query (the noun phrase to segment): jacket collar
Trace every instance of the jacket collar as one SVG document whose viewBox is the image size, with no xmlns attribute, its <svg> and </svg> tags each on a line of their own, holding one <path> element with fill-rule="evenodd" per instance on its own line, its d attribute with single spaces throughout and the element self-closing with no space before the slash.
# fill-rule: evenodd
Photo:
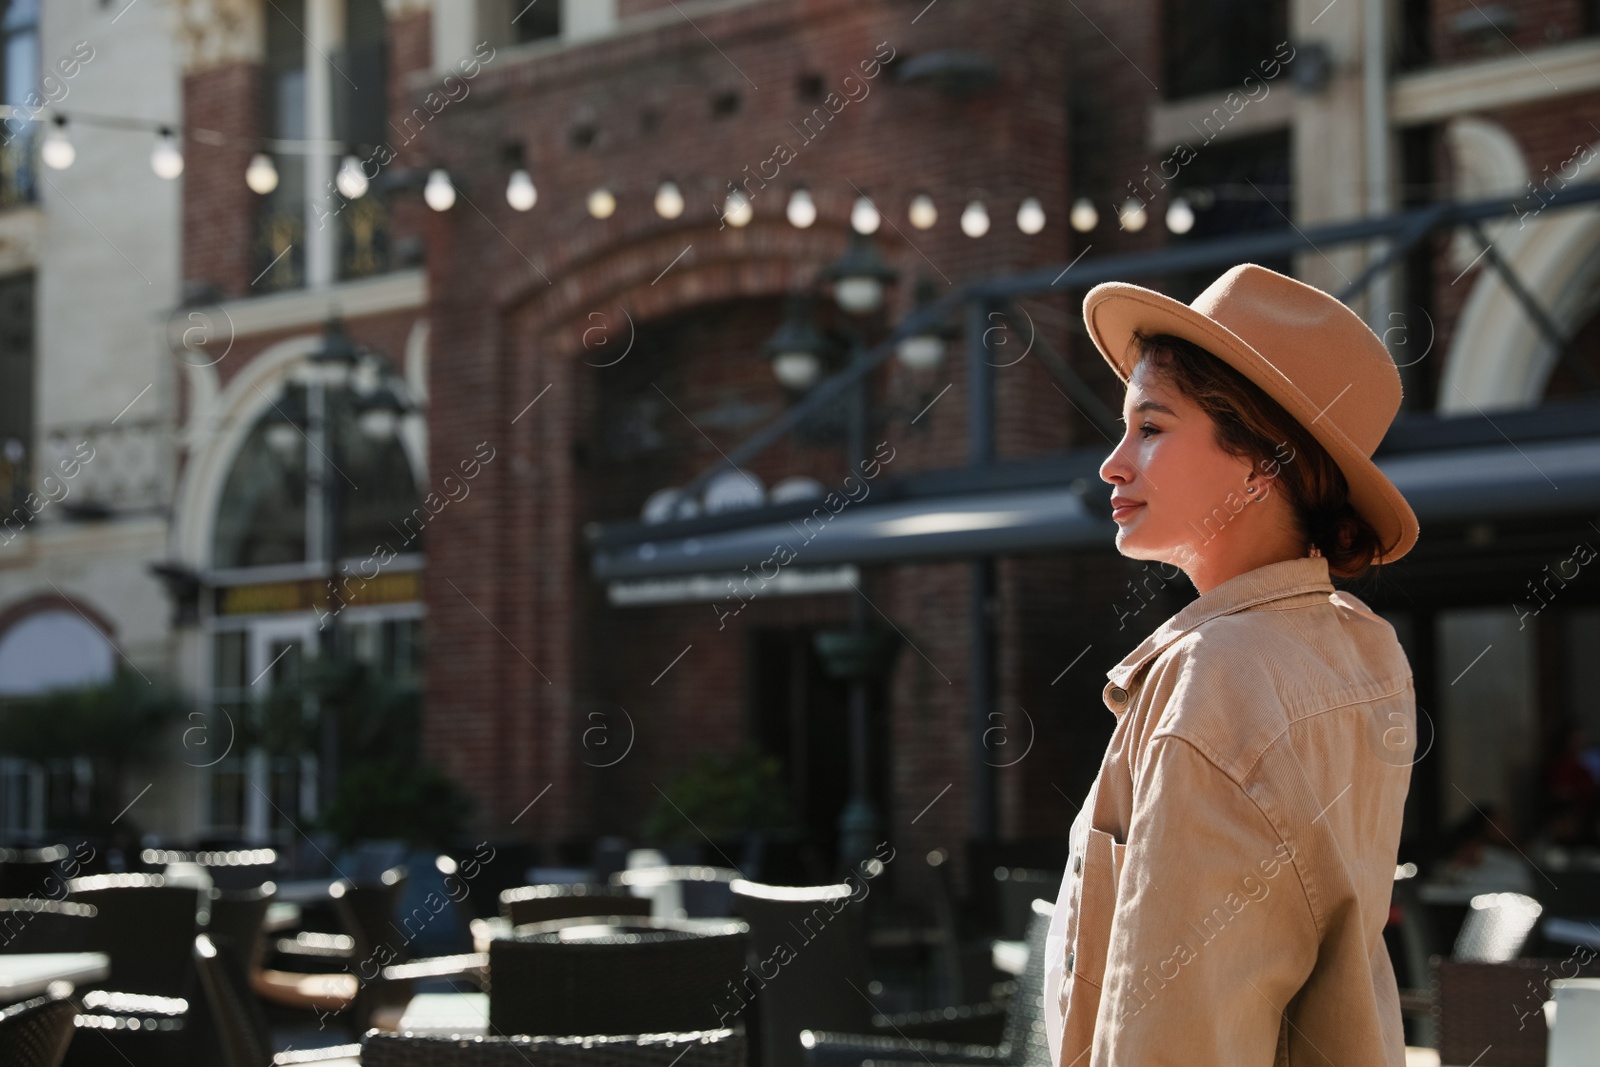
<svg viewBox="0 0 1600 1067">
<path fill-rule="evenodd" d="M 1154 631 L 1107 674 L 1111 686 L 1125 689 L 1143 666 L 1185 633 L 1212 619 L 1276 600 L 1307 593 L 1333 594 L 1327 558 L 1320 556 L 1308 556 L 1268 564 L 1240 574 L 1221 583 L 1189 603 Z"/>
</svg>

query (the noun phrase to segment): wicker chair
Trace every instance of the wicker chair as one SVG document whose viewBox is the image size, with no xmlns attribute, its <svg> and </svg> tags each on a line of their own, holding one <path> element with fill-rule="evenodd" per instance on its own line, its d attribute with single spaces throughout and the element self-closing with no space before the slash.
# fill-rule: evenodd
<svg viewBox="0 0 1600 1067">
<path fill-rule="evenodd" d="M 1552 995 L 1547 983 L 1557 978 L 1600 977 L 1600 959 L 1580 964 L 1573 958 L 1524 958 L 1498 962 L 1450 960 L 1433 958 L 1432 993 L 1440 1059 L 1443 1064 L 1477 1063 L 1477 1067 L 1545 1067 L 1549 1035 L 1542 1004 Z"/>
<path fill-rule="evenodd" d="M 96 909 L 93 905 L 33 897 L 25 899 L 0 899 L 0 954 L 13 954 L 88 951 Z"/>
<path fill-rule="evenodd" d="M 722 1029 L 740 1008 L 729 992 L 745 965 L 749 930 L 743 922 L 703 920 L 662 920 L 613 917 L 602 924 L 594 919 L 576 918 L 515 928 L 513 937 L 491 941 L 489 956 L 489 1020 L 491 1032 L 503 1034 L 604 1035 L 661 1033 Z"/>
<path fill-rule="evenodd" d="M 687 918 L 722 918 L 730 915 L 732 902 L 731 883 L 741 877 L 736 870 L 705 865 L 670 865 L 658 867 L 639 867 L 612 873 L 609 879 L 612 886 L 658 887 L 671 883 L 676 885 Z M 654 900 L 650 895 L 641 899 Z"/>
<path fill-rule="evenodd" d="M 745 1037 L 737 1028 L 708 1031 L 635 1035 L 568 1037 L 539 1036 L 473 1037 L 396 1034 L 371 1031 L 362 1043 L 361 1067 L 526 1067 L 530 1064 L 552 1067 L 745 1067 Z"/>
<path fill-rule="evenodd" d="M 93 905 L 97 912 L 90 922 L 87 948 L 110 955 L 109 977 L 80 991 L 74 1023 L 81 1036 L 71 1045 L 66 1062 L 74 1067 L 96 1064 L 137 1065 L 191 1060 L 198 1037 L 190 1004 L 195 992 L 194 971 L 189 952 L 197 926 L 200 898 L 195 887 L 168 885 L 160 874 L 105 874 L 74 879 L 68 883 L 71 902 Z"/>
<path fill-rule="evenodd" d="M 10 1067 L 59 1067 L 74 1036 L 73 1018 L 76 1008 L 68 998 L 45 995 L 34 998 L 0 1009 L 0 1062 Z"/>
<path fill-rule="evenodd" d="M 734 913 L 750 925 L 749 972 L 758 979 L 739 995 L 753 998 L 756 1014 L 755 1037 L 764 1067 L 801 1067 L 803 1054 L 798 1038 L 803 1029 L 862 1033 L 870 1028 L 874 1008 L 866 993 L 868 982 L 863 905 L 853 899 L 850 884 L 806 887 L 770 886 L 739 879 L 731 883 Z"/>
<path fill-rule="evenodd" d="M 379 969 L 385 964 L 405 960 L 408 941 L 396 936 L 394 921 L 407 879 L 406 867 L 396 866 L 384 871 L 374 883 L 358 883 L 340 878 L 329 886 L 332 905 L 344 933 L 340 935 L 312 933 L 276 939 L 271 967 L 250 972 L 251 988 L 265 1000 L 278 1007 L 332 1014 L 355 1035 L 366 1030 L 375 1012 L 384 1009 L 398 1010 L 410 997 L 410 980 L 388 980 Z"/>
<path fill-rule="evenodd" d="M 807 1067 L 859 1067 L 865 1059 L 877 1064 L 902 1063 L 994 1065 L 1001 1067 L 1050 1067 L 1050 1058 L 1043 1022 L 1044 994 L 1044 944 L 1053 911 L 1053 903 L 1038 898 L 1032 902 L 1032 913 L 1027 932 L 1028 962 L 1008 1006 L 1002 1041 L 999 1045 L 968 1044 L 943 1041 L 816 1031 L 808 1031 L 800 1035 Z"/>
<path fill-rule="evenodd" d="M 270 881 L 252 889 L 234 890 L 214 888 L 208 894 L 206 932 L 212 942 L 222 950 L 225 958 L 235 962 L 243 975 L 260 966 L 265 948 L 265 925 L 267 912 L 276 896 L 276 885 Z"/>
<path fill-rule="evenodd" d="M 634 896 L 625 885 L 578 883 L 529 885 L 503 891 L 500 895 L 500 914 L 514 926 L 594 915 L 647 916 L 651 914 L 652 900 L 648 897 Z"/>
<path fill-rule="evenodd" d="M 201 985 L 215 1021 L 225 1067 L 273 1067 L 281 1064 L 342 1061 L 348 1064 L 359 1063 L 360 1045 L 349 1045 L 273 1055 L 268 1029 L 258 1004 L 246 992 L 231 961 L 227 961 L 208 935 L 200 934 L 194 938 L 193 951 Z"/>
<path fill-rule="evenodd" d="M 66 845 L 56 844 L 37 849 L 0 849 L 0 897 L 19 898 L 50 896 L 52 887 L 57 895 L 60 891 L 59 876 L 56 867 L 71 856 L 71 851 Z M 72 873 L 82 873 L 80 868 Z"/>
</svg>

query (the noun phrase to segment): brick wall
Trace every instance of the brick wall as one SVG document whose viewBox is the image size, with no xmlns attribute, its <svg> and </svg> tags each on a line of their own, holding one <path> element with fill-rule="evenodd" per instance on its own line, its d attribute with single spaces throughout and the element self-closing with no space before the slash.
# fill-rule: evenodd
<svg viewBox="0 0 1600 1067">
<path fill-rule="evenodd" d="M 430 127 L 428 150 L 458 174 L 471 201 L 432 221 L 429 268 L 434 325 L 432 462 L 444 465 L 486 436 L 501 450 L 476 494 L 442 518 L 430 546 L 427 746 L 478 796 L 483 829 L 553 841 L 576 834 L 634 830 L 656 794 L 699 748 L 729 749 L 743 740 L 746 638 L 756 627 L 843 623 L 849 602 L 841 596 L 758 601 L 720 632 L 710 605 L 613 610 L 589 575 L 581 524 L 636 515 L 645 489 L 629 472 L 584 465 L 573 445 L 594 435 L 593 416 L 628 376 L 593 367 L 611 357 L 585 347 L 586 330 L 650 330 L 689 311 L 706 322 L 694 351 L 655 380 L 685 414 L 727 405 L 780 409 L 784 399 L 757 347 L 779 322 L 781 294 L 806 285 L 843 250 L 854 186 L 877 198 L 888 220 L 876 236 L 880 250 L 902 274 L 888 314 L 904 314 L 919 273 L 944 284 L 1066 259 L 1066 19 L 1053 4 L 1027 3 L 997 21 L 978 3 L 947 0 L 911 24 L 925 4 L 820 2 L 738 8 L 536 59 L 487 63 L 471 98 Z M 967 833 L 966 565 L 887 568 L 872 576 L 874 600 L 941 670 L 904 649 L 893 677 L 894 809 L 886 814 L 897 839 L 945 780 L 954 788 L 913 830 L 957 842 Z M 894 366 L 877 380 L 878 399 L 902 405 L 952 386 L 914 429 L 905 425 L 913 409 L 873 438 L 893 441 L 897 472 L 959 464 L 966 458 L 966 381 L 957 352 L 927 380 Z M 1064 447 L 1074 435 L 1072 410 L 1032 356 L 997 373 L 1001 455 Z M 954 101 L 929 87 L 861 77 L 861 62 L 961 45 L 990 56 L 1002 72 L 996 91 Z M 743 427 L 692 427 L 668 405 L 658 419 L 676 464 L 651 472 L 658 484 L 680 484 L 752 431 Z M 604 772 L 584 765 L 579 740 L 582 710 L 598 700 L 627 708 L 640 734 L 626 762 Z M 835 485 L 844 473 L 839 452 L 782 443 L 751 464 L 765 483 L 798 472 Z M 504 144 L 522 142 L 540 201 L 524 216 L 504 205 Z M 731 180 L 749 177 L 756 218 L 746 229 L 719 228 L 715 209 Z M 791 187 L 806 184 L 822 212 L 811 230 L 793 230 L 781 213 Z M 666 223 L 649 206 L 656 182 L 671 176 L 689 202 L 683 218 Z M 1023 237 L 1012 222 L 1018 201 L 1041 196 L 1052 221 L 1038 237 Z M 981 241 L 964 237 L 956 222 L 971 197 L 987 200 L 994 227 Z M 1064 350 L 1070 301 L 1037 303 L 1038 328 Z M 906 203 L 924 189 L 939 203 L 939 224 L 922 233 L 905 222 Z M 582 198 L 601 183 L 618 192 L 618 213 L 603 222 L 586 217 Z M 829 118 L 798 129 L 835 89 L 857 96 Z M 779 142 L 795 155 L 771 178 Z M 1028 325 L 1019 322 L 1010 353 L 1024 350 Z M 1007 582 L 1030 582 L 1029 564 L 1018 563 Z M 694 647 L 653 686 L 652 681 L 688 644 Z M 1035 821 L 1010 804 L 1007 822 Z"/>
<path fill-rule="evenodd" d="M 250 257 L 256 196 L 245 184 L 244 174 L 254 150 L 250 143 L 260 135 L 259 64 L 237 61 L 187 76 L 184 81 L 185 142 L 184 146 L 182 279 L 214 283 L 226 297 L 245 296 L 253 276 Z"/>
</svg>

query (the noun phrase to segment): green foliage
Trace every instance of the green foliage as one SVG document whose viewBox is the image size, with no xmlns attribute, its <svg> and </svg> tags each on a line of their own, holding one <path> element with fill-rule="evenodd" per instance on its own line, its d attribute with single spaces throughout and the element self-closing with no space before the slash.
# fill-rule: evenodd
<svg viewBox="0 0 1600 1067">
<path fill-rule="evenodd" d="M 138 759 L 155 753 L 169 733 L 168 728 L 188 713 L 190 702 L 171 686 L 130 671 L 119 673 L 106 683 L 0 700 L 0 753 L 44 764 L 76 758 L 88 759 L 93 772 L 88 811 L 64 816 L 73 822 L 54 827 L 96 833 L 108 831 L 123 804 L 121 785 L 126 768 Z"/>
<path fill-rule="evenodd" d="M 416 686 L 385 677 L 366 664 L 344 656 L 308 659 L 300 684 L 275 690 L 262 705 L 261 715 L 250 731 L 250 742 L 282 755 L 321 751 L 323 722 L 332 720 L 338 739 L 339 785 L 319 824 L 347 845 L 359 839 L 403 839 L 414 844 L 443 846 L 458 832 L 472 802 L 456 781 L 422 760 L 420 752 L 421 700 Z"/>
<path fill-rule="evenodd" d="M 642 831 L 646 840 L 658 844 L 705 840 L 729 840 L 757 830 L 784 830 L 793 824 L 778 759 L 746 750 L 724 756 L 710 751 L 699 754 L 690 768 L 676 778 L 648 814 Z"/>
<path fill-rule="evenodd" d="M 321 824 L 346 845 L 359 839 L 402 839 L 414 844 L 444 848 L 457 833 L 470 808 L 470 801 L 455 781 L 433 766 L 391 759 L 365 760 L 347 766 L 340 777 L 338 792 Z"/>
<path fill-rule="evenodd" d="M 188 701 L 171 688 L 130 672 L 122 672 L 106 683 L 70 689 L 61 689 L 31 697 L 14 697 L 0 701 L 0 752 L 42 762 L 52 759 L 78 757 L 119 764 L 130 757 L 148 754 L 160 744 L 165 726 L 181 717 L 188 707 Z"/>
</svg>

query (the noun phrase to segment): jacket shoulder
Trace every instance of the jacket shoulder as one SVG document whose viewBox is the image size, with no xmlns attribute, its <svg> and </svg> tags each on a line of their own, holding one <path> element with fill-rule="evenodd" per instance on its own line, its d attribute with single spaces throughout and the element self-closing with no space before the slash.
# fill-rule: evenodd
<svg viewBox="0 0 1600 1067">
<path fill-rule="evenodd" d="M 1391 625 L 1356 598 L 1336 591 L 1324 601 L 1287 609 L 1256 608 L 1209 619 L 1176 641 L 1161 655 L 1153 697 L 1161 706 L 1152 709 L 1152 734 L 1173 734 L 1192 743 L 1238 781 L 1244 778 L 1262 752 L 1297 720 L 1335 707 L 1374 701 L 1405 687 L 1412 673 Z"/>
</svg>

